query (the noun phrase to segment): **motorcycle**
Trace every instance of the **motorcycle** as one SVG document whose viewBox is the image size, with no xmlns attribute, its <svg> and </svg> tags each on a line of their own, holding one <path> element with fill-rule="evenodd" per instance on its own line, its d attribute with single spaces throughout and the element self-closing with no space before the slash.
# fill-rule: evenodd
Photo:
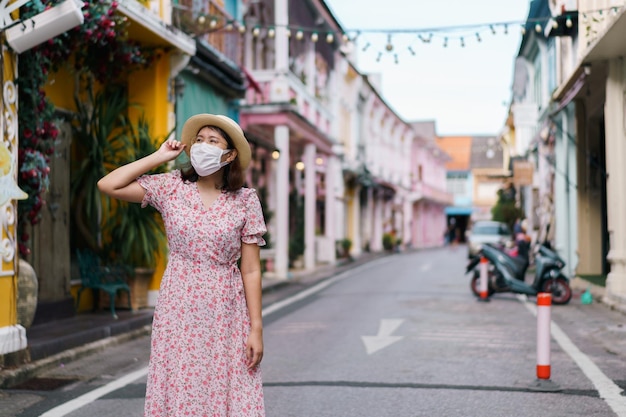
<svg viewBox="0 0 626 417">
<path fill-rule="evenodd" d="M 519 260 L 508 255 L 503 251 L 491 245 L 485 244 L 481 249 L 476 257 L 471 259 L 466 268 L 466 274 L 473 272 L 471 283 L 471 290 L 479 298 L 480 270 L 479 265 L 481 257 L 485 257 L 488 261 L 488 291 L 489 297 L 495 293 L 508 292 L 535 296 L 540 292 L 547 292 L 552 294 L 552 303 L 557 304 L 566 304 L 570 301 L 572 294 L 568 279 L 561 271 L 565 265 L 564 261 L 553 251 L 544 245 L 540 245 L 535 256 L 535 275 L 532 284 L 525 283 L 524 278 L 528 264 L 528 260 Z"/>
</svg>

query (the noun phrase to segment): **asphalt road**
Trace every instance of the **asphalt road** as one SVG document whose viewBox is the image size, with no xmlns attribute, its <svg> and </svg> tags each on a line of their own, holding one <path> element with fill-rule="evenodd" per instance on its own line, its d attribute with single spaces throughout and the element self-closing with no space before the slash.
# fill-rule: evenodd
<svg viewBox="0 0 626 417">
<path fill-rule="evenodd" d="M 466 257 L 465 248 L 443 248 L 388 256 L 352 269 L 295 294 L 289 287 L 268 296 L 264 310 L 265 332 L 265 356 L 262 364 L 267 415 L 271 417 L 416 416 L 626 416 L 626 398 L 622 391 L 626 386 L 626 316 L 610 310 L 602 304 L 582 305 L 576 295 L 569 305 L 552 307 L 551 385 L 557 392 L 536 392 L 536 349 L 537 320 L 534 314 L 534 301 L 508 294 L 497 295 L 488 303 L 478 302 L 469 291 L 469 276 L 463 276 Z M 76 382 L 54 391 L 0 391 L 0 404 L 13 404 L 15 408 L 2 407 L 0 416 L 89 416 L 142 416 L 149 342 L 146 336 L 55 369 L 43 376 L 76 378 Z M 11 396 L 12 402 L 2 402 L 2 395 Z"/>
</svg>

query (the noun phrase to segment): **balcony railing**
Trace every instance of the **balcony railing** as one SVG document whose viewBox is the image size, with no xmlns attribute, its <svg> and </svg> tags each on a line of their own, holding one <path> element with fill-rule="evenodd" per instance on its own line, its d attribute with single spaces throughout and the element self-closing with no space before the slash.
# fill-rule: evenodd
<svg viewBox="0 0 626 417">
<path fill-rule="evenodd" d="M 286 77 L 279 77 L 274 70 L 255 70 L 250 72 L 258 84 L 258 91 L 255 89 L 249 89 L 246 95 L 246 103 L 250 105 L 273 104 L 283 103 L 287 102 L 294 106 L 295 110 L 310 123 L 315 126 L 322 132 L 328 135 L 330 131 L 332 116 L 329 110 L 314 95 L 307 91 L 306 87 L 298 77 L 290 71 L 287 72 Z M 287 96 L 285 101 L 282 91 L 286 79 Z"/>
<path fill-rule="evenodd" d="M 436 202 L 440 204 L 448 205 L 452 205 L 454 202 L 454 198 L 452 194 L 448 192 L 420 181 L 416 181 L 413 185 L 412 191 L 409 195 L 409 200 L 416 201 L 422 200 L 426 200 Z"/>
</svg>

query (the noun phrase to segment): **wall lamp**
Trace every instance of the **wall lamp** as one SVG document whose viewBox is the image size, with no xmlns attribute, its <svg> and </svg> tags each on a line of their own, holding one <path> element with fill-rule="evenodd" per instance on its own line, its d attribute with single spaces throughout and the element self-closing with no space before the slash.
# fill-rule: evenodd
<svg viewBox="0 0 626 417">
<path fill-rule="evenodd" d="M 279 150 L 276 150 L 272 151 L 271 155 L 274 160 L 276 160 L 280 158 L 280 152 Z"/>
<path fill-rule="evenodd" d="M 19 54 L 32 48 L 69 30 L 84 23 L 84 16 L 81 9 L 85 4 L 79 0 L 66 0 L 60 4 L 19 23 L 6 30 L 5 33 L 7 42 L 14 51 Z"/>
</svg>

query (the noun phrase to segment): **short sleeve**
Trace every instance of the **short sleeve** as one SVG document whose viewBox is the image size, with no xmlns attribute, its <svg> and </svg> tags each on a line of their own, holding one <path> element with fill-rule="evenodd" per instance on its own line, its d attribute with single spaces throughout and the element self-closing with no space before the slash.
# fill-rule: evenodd
<svg viewBox="0 0 626 417">
<path fill-rule="evenodd" d="M 175 182 L 181 181 L 179 171 L 174 171 L 169 173 L 161 174 L 144 175 L 138 178 L 137 181 L 141 187 L 145 188 L 146 192 L 141 203 L 142 208 L 148 205 L 155 207 L 159 212 L 163 212 L 163 205 L 166 199 L 175 188 Z"/>
<path fill-rule="evenodd" d="M 259 198 L 255 190 L 253 189 L 242 189 L 245 193 L 244 198 L 245 222 L 241 232 L 241 241 L 247 244 L 256 244 L 263 247 L 266 243 L 262 237 L 267 231 Z"/>
</svg>

